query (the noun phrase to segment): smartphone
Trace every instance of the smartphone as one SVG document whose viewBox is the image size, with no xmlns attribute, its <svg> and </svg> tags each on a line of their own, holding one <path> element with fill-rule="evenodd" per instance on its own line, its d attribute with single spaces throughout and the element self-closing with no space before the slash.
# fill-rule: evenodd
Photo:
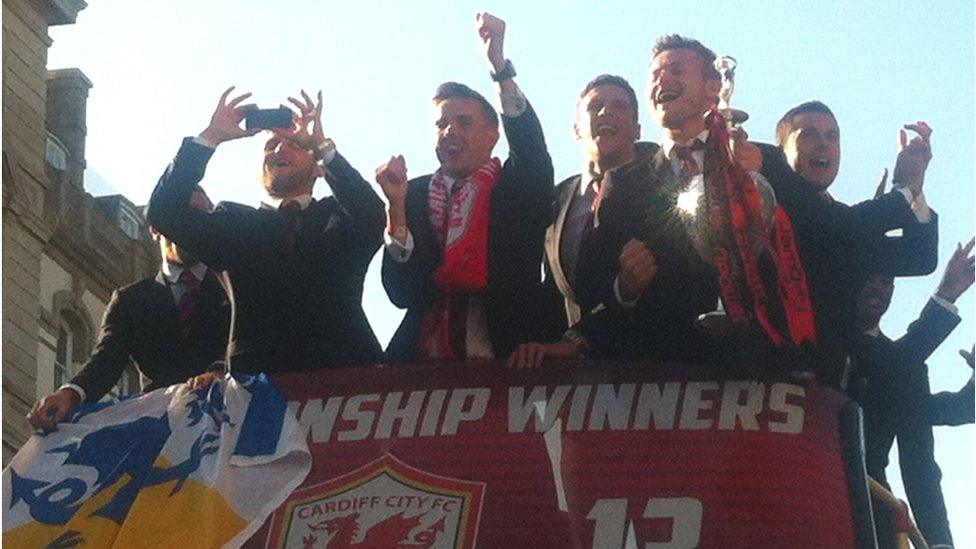
<svg viewBox="0 0 976 549">
<path fill-rule="evenodd" d="M 292 111 L 284 107 L 270 109 L 259 109 L 248 112 L 245 116 L 245 129 L 253 129 L 292 128 Z"/>
</svg>

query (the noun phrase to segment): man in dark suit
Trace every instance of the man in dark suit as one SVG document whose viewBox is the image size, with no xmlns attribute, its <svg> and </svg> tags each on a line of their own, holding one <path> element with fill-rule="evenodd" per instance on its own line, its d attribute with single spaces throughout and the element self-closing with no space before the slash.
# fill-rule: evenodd
<svg viewBox="0 0 976 549">
<path fill-rule="evenodd" d="M 620 206 L 629 206 L 632 220 L 638 223 L 643 213 L 640 200 L 620 201 L 610 196 L 615 193 L 631 193 L 628 198 L 639 199 L 632 194 L 635 187 L 650 190 L 640 171 L 633 169 L 633 165 L 652 157 L 659 147 L 653 143 L 637 143 L 640 131 L 636 93 L 625 79 L 611 75 L 600 75 L 587 84 L 580 95 L 573 127 L 575 136 L 584 152 L 584 171 L 565 180 L 557 186 L 552 223 L 546 233 L 545 281 L 548 295 L 557 299 L 564 314 L 553 314 L 557 337 L 600 305 L 586 300 L 590 296 L 580 292 L 586 285 L 577 278 L 577 267 L 582 241 L 591 235 L 607 215 L 620 214 Z M 626 279 L 616 281 L 614 300 L 606 306 L 632 301 L 644 289 Z M 653 268 L 653 259 L 648 252 L 644 257 L 650 263 L 641 271 L 648 274 Z"/>
<path fill-rule="evenodd" d="M 382 352 L 361 306 L 364 276 L 371 258 L 382 242 L 383 204 L 370 186 L 336 150 L 333 142 L 325 137 L 321 125 L 321 92 L 315 104 L 303 91 L 303 99 L 289 99 L 299 110 L 293 128 L 277 129 L 265 146 L 262 181 L 268 197 L 260 209 L 224 202 L 209 214 L 192 209 L 187 200 L 191 189 L 202 179 L 208 161 L 220 143 L 258 133 L 239 127 L 245 115 L 253 106 L 239 105 L 250 93 L 228 101 L 232 87 L 223 94 L 209 126 L 198 137 L 185 139 L 173 163 L 168 167 L 153 193 L 148 210 L 149 223 L 212 267 L 226 272 L 234 296 L 233 327 L 229 351 L 233 371 L 274 373 L 321 367 L 379 361 Z M 334 194 L 322 200 L 312 199 L 313 184 L 324 174 Z"/>
<path fill-rule="evenodd" d="M 34 428 L 51 430 L 79 403 L 97 402 L 119 381 L 126 366 L 134 361 L 142 376 L 150 380 L 142 389 L 148 391 L 186 381 L 211 369 L 222 369 L 226 353 L 230 320 L 230 303 L 216 273 L 151 227 L 153 237 L 159 244 L 163 264 L 158 274 L 114 291 L 105 311 L 97 345 L 84 367 L 65 385 L 35 404 L 28 417 Z M 212 205 L 202 189 L 190 195 L 193 207 L 210 212 Z"/>
<path fill-rule="evenodd" d="M 778 202 L 790 216 L 794 226 L 800 255 L 807 274 L 820 340 L 846 348 L 843 335 L 850 332 L 849 322 L 854 316 L 850 308 L 859 290 L 856 283 L 872 272 L 883 272 L 896 276 L 914 276 L 928 274 L 935 270 L 937 262 L 938 225 L 935 213 L 929 210 L 922 192 L 924 173 L 931 155 L 929 143 L 930 130 L 924 122 L 904 127 L 920 134 L 909 143 L 903 129 L 901 133 L 902 144 L 893 174 L 894 190 L 879 194 L 874 199 L 850 206 L 833 199 L 827 191 L 836 178 L 840 162 L 840 130 L 833 114 L 823 103 L 814 101 L 801 104 L 788 111 L 778 123 L 776 133 L 779 149 L 768 145 L 760 145 L 763 155 L 763 171 L 775 191 Z M 892 229 L 903 229 L 903 236 L 894 238 L 884 235 Z"/>
<path fill-rule="evenodd" d="M 562 182 L 558 187 L 553 221 L 546 234 L 546 281 L 548 298 L 549 340 L 564 338 L 558 343 L 532 343 L 521 346 L 509 359 L 512 367 L 537 366 L 545 356 L 555 357 L 576 356 L 584 345 L 591 355 L 624 358 L 673 356 L 672 342 L 687 346 L 695 317 L 715 307 L 718 297 L 714 270 L 699 257 L 681 227 L 663 234 L 648 235 L 648 218 L 663 215 L 652 207 L 669 201 L 663 190 L 671 175 L 671 165 L 655 143 L 635 143 L 639 136 L 638 105 L 635 92 L 621 76 L 601 75 L 586 85 L 578 100 L 574 131 L 584 153 L 584 172 Z"/>
<path fill-rule="evenodd" d="M 897 438 L 902 478 L 912 511 L 920 530 L 931 545 L 952 544 L 940 483 L 941 473 L 934 457 L 934 441 L 930 414 L 928 368 L 924 362 L 960 321 L 954 302 L 974 283 L 974 256 L 968 255 L 974 245 L 972 241 L 965 247 L 959 246 L 948 264 L 936 292 L 925 306 L 919 318 L 909 326 L 907 334 L 893 342 L 880 331 L 879 321 L 888 308 L 894 288 L 893 277 L 886 274 L 871 274 L 862 287 L 856 301 L 854 325 L 859 332 L 850 349 L 853 372 L 850 393 L 864 407 L 865 459 L 868 475 L 887 485 L 885 471 L 893 442 Z"/>
<path fill-rule="evenodd" d="M 408 311 L 387 348 L 387 358 L 394 362 L 444 358 L 488 358 L 506 355 L 538 331 L 537 312 L 541 288 L 539 265 L 542 259 L 544 233 L 549 218 L 553 187 L 553 169 L 538 118 L 513 80 L 515 71 L 503 53 L 505 22 L 488 14 L 478 14 L 478 30 L 501 95 L 503 125 L 510 151 L 504 165 L 490 156 L 498 137 L 498 117 L 493 107 L 481 95 L 460 83 L 441 84 L 434 97 L 438 172 L 408 181 L 403 157 L 396 157 L 377 169 L 377 180 L 389 201 L 388 240 L 383 258 L 382 279 L 391 302 Z"/>
</svg>

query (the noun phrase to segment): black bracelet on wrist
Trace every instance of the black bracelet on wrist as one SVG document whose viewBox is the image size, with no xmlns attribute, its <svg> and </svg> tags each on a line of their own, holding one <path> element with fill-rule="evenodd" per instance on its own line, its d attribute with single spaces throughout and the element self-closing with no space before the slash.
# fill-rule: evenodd
<svg viewBox="0 0 976 549">
<path fill-rule="evenodd" d="M 491 71 L 490 75 L 493 81 L 498 82 L 509 79 L 513 78 L 517 74 L 511 61 L 506 59 L 504 68 L 497 72 Z"/>
</svg>

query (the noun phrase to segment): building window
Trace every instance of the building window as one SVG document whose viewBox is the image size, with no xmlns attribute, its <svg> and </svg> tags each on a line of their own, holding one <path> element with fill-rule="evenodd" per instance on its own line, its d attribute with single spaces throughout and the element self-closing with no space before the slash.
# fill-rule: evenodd
<svg viewBox="0 0 976 549">
<path fill-rule="evenodd" d="M 120 210 L 119 215 L 119 225 L 121 229 L 126 235 L 132 239 L 137 240 L 140 238 L 140 224 L 137 219 L 126 211 Z"/>
<path fill-rule="evenodd" d="M 67 149 L 58 139 L 48 134 L 47 138 L 45 152 L 45 161 L 57 170 L 64 171 L 67 166 Z"/>
<path fill-rule="evenodd" d="M 73 350 L 73 335 L 71 329 L 66 323 L 62 322 L 59 327 L 55 354 L 53 384 L 52 390 L 56 390 L 70 379 L 73 372 L 72 362 Z"/>
</svg>

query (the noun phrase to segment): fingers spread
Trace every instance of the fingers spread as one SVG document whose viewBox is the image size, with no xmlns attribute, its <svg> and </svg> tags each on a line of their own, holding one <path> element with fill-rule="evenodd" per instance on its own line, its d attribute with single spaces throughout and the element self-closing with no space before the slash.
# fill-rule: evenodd
<svg viewBox="0 0 976 549">
<path fill-rule="evenodd" d="M 291 97 L 288 97 L 287 100 L 297 107 L 301 113 L 307 113 L 310 109 L 310 108 L 295 98 Z"/>
<path fill-rule="evenodd" d="M 228 105 L 229 107 L 234 108 L 243 101 L 250 97 L 253 94 L 249 92 L 237 97 L 232 100 Z"/>
<path fill-rule="evenodd" d="M 218 104 L 218 107 L 223 107 L 226 103 L 226 99 L 235 88 L 235 86 L 231 86 L 225 90 L 220 97 Z"/>
</svg>

